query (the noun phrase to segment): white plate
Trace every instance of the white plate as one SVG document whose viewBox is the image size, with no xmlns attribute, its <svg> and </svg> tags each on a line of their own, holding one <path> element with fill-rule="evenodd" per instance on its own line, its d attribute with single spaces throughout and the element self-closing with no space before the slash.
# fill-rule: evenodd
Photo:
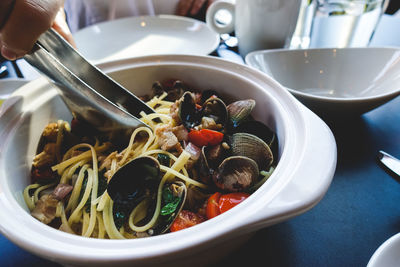
<svg viewBox="0 0 400 267">
<path fill-rule="evenodd" d="M 6 78 L 8 79 L 1 79 L 0 82 L 0 107 L 2 103 L 2 102 L 8 98 L 16 89 L 24 85 L 29 81 L 24 79 L 10 78 Z"/>
<path fill-rule="evenodd" d="M 189 18 L 170 15 L 160 15 L 156 16 L 145 16 L 125 18 L 96 24 L 83 29 L 75 33 L 74 36 L 79 51 L 90 61 L 96 64 L 115 60 L 148 55 L 175 54 L 206 55 L 210 53 L 216 49 L 219 43 L 219 35 L 212 31 L 204 22 Z"/>
<path fill-rule="evenodd" d="M 390 238 L 381 245 L 375 252 L 371 258 L 367 266 L 368 267 L 388 267 L 399 266 L 400 260 L 400 233 L 398 233 Z"/>
</svg>

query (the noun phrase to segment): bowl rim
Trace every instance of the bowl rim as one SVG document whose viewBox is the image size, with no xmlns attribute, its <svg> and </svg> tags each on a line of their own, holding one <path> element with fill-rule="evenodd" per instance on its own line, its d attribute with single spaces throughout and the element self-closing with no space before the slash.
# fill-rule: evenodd
<svg viewBox="0 0 400 267">
<path fill-rule="evenodd" d="M 0 214 L 13 214 L 0 221 L 0 231 L 11 240 L 20 246 L 36 254 L 49 257 L 67 262 L 94 262 L 135 260 L 139 261 L 158 260 L 167 254 L 175 257 L 182 251 L 188 252 L 193 248 L 206 244 L 215 244 L 227 239 L 228 234 L 244 234 L 295 216 L 311 208 L 320 200 L 327 190 L 331 182 L 336 164 L 336 148 L 334 144 L 334 139 L 330 137 L 328 147 L 332 153 L 328 161 L 329 169 L 317 191 L 309 193 L 305 198 L 282 208 L 272 209 L 266 214 L 258 214 L 262 209 L 259 203 L 271 203 L 284 188 L 295 178 L 292 170 L 283 167 L 283 163 L 296 159 L 300 162 L 299 158 L 307 156 L 299 140 L 311 132 L 307 127 L 309 117 L 317 123 L 316 128 L 320 128 L 327 136 L 331 135 L 328 128 L 318 117 L 303 106 L 288 92 L 281 87 L 278 83 L 259 71 L 244 65 L 237 64 L 230 61 L 208 56 L 166 55 L 157 55 L 105 63 L 98 66 L 109 72 L 121 70 L 130 66 L 138 67 L 171 64 L 195 65 L 210 68 L 238 76 L 250 83 L 261 87 L 260 83 L 264 86 L 269 86 L 271 90 L 261 89 L 264 93 L 275 99 L 279 111 L 285 119 L 283 123 L 286 130 L 285 137 L 288 143 L 282 152 L 280 162 L 271 178 L 273 190 L 267 188 L 265 184 L 248 198 L 258 201 L 245 201 L 233 209 L 213 219 L 196 226 L 177 232 L 148 238 L 132 240 L 103 240 L 72 235 L 52 228 L 37 221 L 21 207 L 18 212 L 14 212 L 12 208 L 16 201 L 11 197 L 10 193 L 1 189 L 7 179 L 1 179 L 4 175 L 4 155 L 0 155 L 0 210 Z M 16 223 L 24 227 L 22 232 L 12 231 Z M 35 81 L 37 85 L 50 86 L 44 79 Z M 272 179 L 279 175 L 289 175 L 287 179 Z M 28 93 L 21 88 L 15 92 L 15 95 Z M 15 126 L 5 130 L 11 130 L 10 135 L 19 128 Z M 244 211 L 254 217 L 243 219 Z M 44 242 L 36 243 L 37 236 Z M 288 149 L 288 145 L 293 145 L 293 151 Z M 298 170 L 300 167 L 298 163 L 294 169 Z M 270 190 L 269 194 L 263 194 Z"/>
<path fill-rule="evenodd" d="M 396 233 L 381 244 L 375 251 L 371 257 L 367 265 L 367 267 L 378 267 L 382 266 L 383 257 L 386 252 L 394 249 L 395 248 L 400 246 L 400 233 Z"/>
<path fill-rule="evenodd" d="M 245 60 L 246 64 L 254 68 L 258 69 L 255 63 L 255 59 L 254 58 L 258 55 L 281 53 L 288 53 L 315 52 L 338 51 L 336 50 L 342 51 L 361 50 L 359 51 L 368 50 L 385 50 L 397 52 L 400 52 L 400 47 L 390 46 L 381 46 L 379 47 L 363 47 L 329 48 L 319 48 L 297 49 L 291 49 L 283 48 L 253 51 L 246 55 Z M 374 100 L 390 99 L 400 95 L 400 87 L 391 91 L 392 92 L 383 93 L 372 96 L 348 97 L 330 97 L 318 95 L 310 93 L 305 93 L 299 90 L 282 85 L 285 88 L 294 95 L 312 100 L 316 100 L 331 103 L 346 103 L 350 104 L 358 103 L 362 103 Z"/>
<path fill-rule="evenodd" d="M 0 79 L 0 88 L 2 91 L 0 92 L 0 99 L 4 99 L 1 96 L 4 95 L 10 95 L 18 88 L 30 82 L 30 80 L 22 78 L 3 78 L 5 79 Z M 12 87 L 9 87 L 9 85 L 12 85 Z"/>
</svg>

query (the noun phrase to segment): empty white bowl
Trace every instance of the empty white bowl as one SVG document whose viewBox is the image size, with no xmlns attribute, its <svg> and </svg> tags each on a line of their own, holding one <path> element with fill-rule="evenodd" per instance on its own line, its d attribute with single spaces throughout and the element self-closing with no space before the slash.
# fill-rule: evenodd
<svg viewBox="0 0 400 267">
<path fill-rule="evenodd" d="M 392 99 L 400 94 L 400 49 L 394 48 L 347 48 L 335 49 L 328 48 L 324 49 L 288 50 L 283 49 L 275 50 L 256 51 L 247 55 L 246 60 L 247 64 L 260 70 L 272 77 L 285 87 L 302 102 L 318 114 L 337 115 L 359 115 L 375 108 Z"/>
<path fill-rule="evenodd" d="M 215 218 L 193 227 L 176 232 L 147 238 L 128 240 L 103 240 L 72 235 L 52 228 L 33 218 L 29 213 L 22 196 L 22 191 L 30 182 L 29 175 L 32 161 L 42 130 L 47 123 L 58 119 L 71 120 L 71 115 L 57 91 L 44 78 L 34 81 L 18 89 L 6 102 L 13 103 L 0 114 L 0 219 L 0 231 L 7 237 L 21 247 L 42 257 L 68 265 L 91 265 L 100 266 L 116 264 L 133 266 L 170 264 L 174 266 L 203 265 L 233 249 L 244 237 L 264 227 L 283 221 L 307 211 L 319 202 L 329 187 L 334 174 L 336 163 L 336 145 L 332 133 L 323 121 L 299 102 L 277 83 L 264 74 L 247 66 L 211 57 L 169 55 L 138 58 L 99 65 L 118 81 L 138 95 L 148 93 L 154 81 L 174 78 L 183 80 L 193 90 L 216 89 L 226 99 L 256 99 L 256 105 L 253 115 L 276 131 L 279 142 L 279 162 L 274 172 L 267 182 L 241 204 Z"/>
</svg>

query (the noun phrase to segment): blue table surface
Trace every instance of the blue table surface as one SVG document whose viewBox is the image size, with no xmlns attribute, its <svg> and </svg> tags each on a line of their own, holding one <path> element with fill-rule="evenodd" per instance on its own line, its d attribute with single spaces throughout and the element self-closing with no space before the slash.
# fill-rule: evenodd
<svg viewBox="0 0 400 267">
<path fill-rule="evenodd" d="M 400 158 L 400 98 L 398 97 L 384 105 L 359 117 L 351 119 L 324 119 L 334 134 L 337 143 L 338 155 L 337 168 L 331 186 L 322 200 L 311 210 L 292 219 L 258 231 L 250 240 L 213 266 L 251 266 L 366 266 L 374 251 L 387 239 L 400 231 L 400 178 L 383 169 L 377 161 L 377 151 L 382 150 Z M 21 249 L 0 235 L 0 266 L 59 266 L 54 263 L 40 258 Z M 226 55 L 231 52 L 222 50 L 217 53 Z"/>
</svg>

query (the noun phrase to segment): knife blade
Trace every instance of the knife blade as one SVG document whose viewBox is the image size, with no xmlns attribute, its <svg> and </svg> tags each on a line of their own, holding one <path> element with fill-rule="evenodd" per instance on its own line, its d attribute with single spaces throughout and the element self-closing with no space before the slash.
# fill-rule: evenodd
<svg viewBox="0 0 400 267">
<path fill-rule="evenodd" d="M 379 151 L 378 153 L 378 157 L 381 163 L 385 166 L 390 170 L 396 174 L 400 176 L 400 160 L 389 154 L 383 151 Z"/>
</svg>

